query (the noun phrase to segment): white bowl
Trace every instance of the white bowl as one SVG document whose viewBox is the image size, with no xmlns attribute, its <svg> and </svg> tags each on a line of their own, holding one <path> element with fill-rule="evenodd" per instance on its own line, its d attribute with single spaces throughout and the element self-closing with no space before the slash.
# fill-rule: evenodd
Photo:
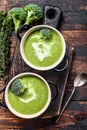
<svg viewBox="0 0 87 130">
<path fill-rule="evenodd" d="M 37 25 L 39 26 L 35 26 L 30 29 L 26 32 L 22 38 L 20 45 L 20 49 L 21 55 L 26 64 L 32 68 L 38 70 L 42 71 L 45 70 L 49 70 L 54 68 L 58 65 L 60 64 L 63 59 L 65 55 L 66 50 L 66 46 L 65 41 L 61 33 L 56 29 L 50 26 L 46 25 Z M 50 29 L 54 31 L 58 34 L 58 37 L 59 35 L 62 41 L 63 49 L 63 50 L 61 55 L 59 59 L 53 64 L 49 66 L 43 67 L 39 67 L 30 63 L 27 59 L 24 53 L 24 44 L 26 39 L 29 35 L 30 34 L 36 30 L 41 29 L 43 28 L 47 28 Z"/>
<path fill-rule="evenodd" d="M 39 116 L 43 113 L 45 112 L 49 105 L 51 100 L 51 91 L 49 85 L 45 79 L 39 75 L 38 74 L 26 72 L 27 73 L 22 73 L 14 77 L 8 84 L 5 91 L 5 101 L 8 108 L 13 114 L 21 118 L 28 119 L 35 118 Z M 38 112 L 34 114 L 29 115 L 27 114 L 28 115 L 18 113 L 15 109 L 14 111 L 14 109 L 10 104 L 9 100 L 8 99 L 8 91 L 12 82 L 17 78 L 24 76 L 26 76 L 27 75 L 31 76 L 29 75 L 34 76 L 35 76 L 42 80 L 46 85 L 48 90 L 48 98 L 46 103 L 44 107 Z"/>
</svg>

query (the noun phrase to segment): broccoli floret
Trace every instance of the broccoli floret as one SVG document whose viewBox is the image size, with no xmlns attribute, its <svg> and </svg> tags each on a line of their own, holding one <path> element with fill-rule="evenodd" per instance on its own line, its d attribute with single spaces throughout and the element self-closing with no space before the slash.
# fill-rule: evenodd
<svg viewBox="0 0 87 130">
<path fill-rule="evenodd" d="M 10 89 L 11 87 L 11 91 L 16 95 L 18 95 L 24 92 L 26 88 L 23 86 L 20 80 L 21 79 L 15 79 L 12 83 Z"/>
<path fill-rule="evenodd" d="M 50 29 L 44 29 L 46 28 L 42 29 L 41 29 L 39 34 L 41 39 L 48 40 L 46 39 L 51 39 L 52 35 L 52 33 Z"/>
<path fill-rule="evenodd" d="M 8 11 L 8 18 L 13 20 L 15 28 L 15 32 L 17 32 L 18 28 L 24 23 L 27 15 L 26 13 L 22 8 L 18 7 L 16 7 L 12 8 L 12 9 Z"/>
<path fill-rule="evenodd" d="M 25 24 L 29 24 L 34 21 L 39 20 L 41 17 L 42 19 L 43 14 L 43 10 L 42 9 L 39 5 L 31 3 L 31 4 L 26 5 L 24 8 L 24 9 L 27 13 L 27 17 L 25 23 Z"/>
</svg>

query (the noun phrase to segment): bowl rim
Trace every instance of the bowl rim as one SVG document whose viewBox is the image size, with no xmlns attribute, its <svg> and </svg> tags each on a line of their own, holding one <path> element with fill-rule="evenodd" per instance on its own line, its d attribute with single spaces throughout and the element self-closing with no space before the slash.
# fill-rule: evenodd
<svg viewBox="0 0 87 130">
<path fill-rule="evenodd" d="M 39 25 L 35 26 L 31 28 L 26 32 L 22 38 L 20 45 L 20 52 L 23 59 L 27 65 L 34 69 L 42 71 L 49 70 L 53 69 L 54 68 L 61 63 L 65 55 L 66 51 L 66 44 L 63 36 L 58 30 L 51 26 L 47 25 Z M 24 44 L 25 41 L 29 34 L 34 31 L 38 29 L 40 29 L 41 28 L 48 28 L 55 31 L 60 37 L 62 41 L 63 49 L 62 53 L 60 57 L 54 64 L 44 67 L 37 66 L 33 64 L 30 62 L 28 61 L 30 60 L 27 60 L 26 56 L 25 56 L 23 48 Z"/>
<path fill-rule="evenodd" d="M 12 113 L 18 117 L 26 119 L 30 119 L 35 118 L 39 116 L 45 112 L 49 105 L 51 101 L 51 90 L 48 83 L 47 82 L 43 77 L 38 74 L 30 72 L 27 72 L 19 74 L 12 78 L 8 84 L 7 85 L 5 91 L 5 101 L 8 108 Z M 17 78 L 24 76 L 26 76 L 27 75 L 31 76 L 29 75 L 34 76 L 35 76 L 40 79 L 46 84 L 48 91 L 48 98 L 46 103 L 44 107 L 38 112 L 34 114 L 22 114 L 16 111 L 10 104 L 10 103 L 8 99 L 8 91 L 12 82 Z"/>
</svg>

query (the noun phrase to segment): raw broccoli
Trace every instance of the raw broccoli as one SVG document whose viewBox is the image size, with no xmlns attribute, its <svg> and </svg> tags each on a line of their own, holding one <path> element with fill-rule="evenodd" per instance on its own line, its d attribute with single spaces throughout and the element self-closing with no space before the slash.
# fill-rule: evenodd
<svg viewBox="0 0 87 130">
<path fill-rule="evenodd" d="M 26 5 L 24 8 L 24 9 L 27 13 L 27 17 L 25 23 L 25 24 L 29 24 L 34 21 L 39 20 L 41 17 L 42 19 L 43 14 L 43 10 L 42 9 L 39 5 L 31 3 L 31 4 Z"/>
<path fill-rule="evenodd" d="M 52 35 L 52 33 L 50 29 L 44 29 L 46 28 L 42 29 L 41 29 L 39 33 L 41 39 L 48 40 L 46 39 L 51 39 Z"/>
<path fill-rule="evenodd" d="M 18 7 L 16 7 L 12 8 L 12 9 L 8 11 L 8 18 L 13 20 L 15 28 L 15 32 L 17 32 L 18 28 L 24 23 L 27 15 L 26 13 L 22 8 Z"/>
<path fill-rule="evenodd" d="M 18 95 L 24 92 L 26 88 L 23 86 L 20 80 L 21 79 L 15 79 L 12 83 L 10 89 L 11 87 L 11 91 L 16 95 Z"/>
</svg>

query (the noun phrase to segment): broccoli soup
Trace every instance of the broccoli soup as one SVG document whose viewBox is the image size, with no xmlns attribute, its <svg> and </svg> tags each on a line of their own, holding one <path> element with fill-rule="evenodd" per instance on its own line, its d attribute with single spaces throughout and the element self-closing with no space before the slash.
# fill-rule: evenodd
<svg viewBox="0 0 87 130">
<path fill-rule="evenodd" d="M 27 63 L 29 63 L 32 68 L 32 66 L 43 67 L 48 67 L 54 64 L 59 60 L 60 60 L 60 58 L 62 55 L 64 51 L 64 48 L 62 39 L 59 34 L 55 31 L 50 29 L 38 29 L 34 31 L 28 35 L 24 42 L 23 48 L 23 52 L 25 59 L 26 57 Z"/>
<path fill-rule="evenodd" d="M 8 100 L 10 105 L 14 111 L 15 111 L 21 114 L 26 115 L 31 115 L 36 114 L 42 110 L 46 105 L 48 103 L 49 95 L 49 90 L 46 83 L 45 84 L 44 80 L 39 77 L 38 77 L 35 75 L 27 75 L 20 77 L 14 80 L 11 84 L 8 90 Z"/>
</svg>

